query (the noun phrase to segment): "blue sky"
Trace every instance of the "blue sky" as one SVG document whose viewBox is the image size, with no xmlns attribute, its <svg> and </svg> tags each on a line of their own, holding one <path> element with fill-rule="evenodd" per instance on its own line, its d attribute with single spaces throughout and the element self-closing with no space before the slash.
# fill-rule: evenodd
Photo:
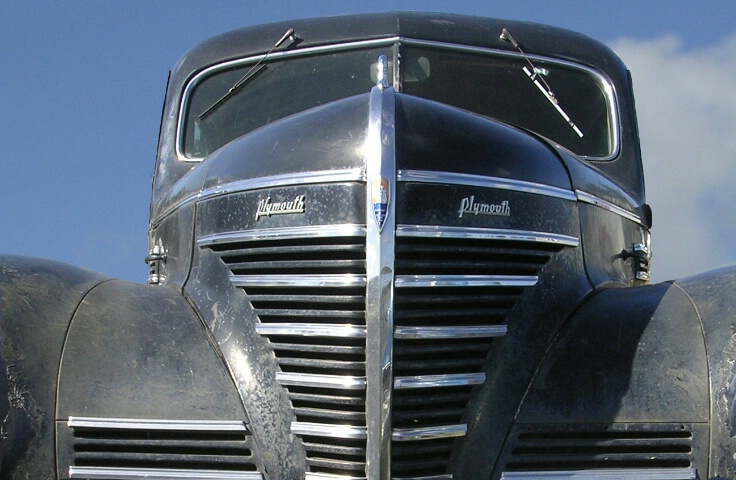
<svg viewBox="0 0 736 480">
<path fill-rule="evenodd" d="M 266 1 L 181 2 L 177 1 L 79 2 L 0 0 L 0 252 L 58 259 L 116 277 L 140 282 L 145 281 L 149 197 L 161 110 L 169 68 L 191 47 L 210 36 L 243 26 L 295 18 L 390 10 L 439 11 L 535 21 L 571 29 L 601 40 L 616 50 L 633 70 L 650 200 L 654 211 L 654 280 L 683 276 L 736 261 L 736 225 L 732 211 L 736 201 L 736 92 L 736 2 L 730 0 L 706 2 L 664 1 L 439 1 Z"/>
</svg>

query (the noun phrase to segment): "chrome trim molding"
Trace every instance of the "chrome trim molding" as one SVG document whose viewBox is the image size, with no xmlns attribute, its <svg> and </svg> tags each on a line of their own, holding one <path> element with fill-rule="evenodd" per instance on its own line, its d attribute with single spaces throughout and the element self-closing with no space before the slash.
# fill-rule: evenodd
<svg viewBox="0 0 736 480">
<path fill-rule="evenodd" d="M 366 280 L 363 275 L 340 274 L 309 275 L 305 274 L 303 275 L 294 275 L 290 277 L 283 275 L 231 275 L 230 280 L 236 287 L 257 287 L 261 286 L 282 287 L 360 287 L 365 286 Z"/>
<path fill-rule="evenodd" d="M 491 286 L 514 287 L 527 287 L 534 286 L 538 280 L 537 276 L 488 275 L 487 275 L 405 275 L 395 277 L 395 288 L 418 287 L 474 287 Z"/>
<path fill-rule="evenodd" d="M 693 480 L 697 478 L 697 474 L 695 468 L 653 468 L 649 469 L 644 468 L 640 469 L 615 469 L 552 471 L 525 471 L 503 472 L 501 479 L 530 480 L 542 479 L 547 480 L 584 480 L 588 479 L 593 480 Z"/>
<path fill-rule="evenodd" d="M 238 193 L 267 188 L 297 186 L 316 184 L 358 182 L 365 182 L 364 172 L 358 168 L 349 169 L 293 173 L 237 181 L 208 188 L 192 194 L 185 198 L 171 205 L 152 220 L 152 225 L 157 225 L 161 220 L 175 211 L 191 203 L 233 193 Z"/>
<path fill-rule="evenodd" d="M 507 332 L 507 325 L 486 325 L 484 326 L 454 326 L 450 327 L 446 326 L 434 327 L 395 327 L 394 338 L 399 339 L 441 339 L 464 338 L 482 338 L 499 337 L 504 336 Z"/>
<path fill-rule="evenodd" d="M 427 375 L 400 377 L 394 378 L 394 389 L 413 389 L 462 386 L 477 385 L 483 384 L 486 379 L 485 373 L 469 373 L 467 374 L 449 374 Z"/>
<path fill-rule="evenodd" d="M 313 225 L 298 227 L 291 227 L 258 229 L 221 233 L 203 236 L 197 239 L 197 245 L 202 248 L 225 243 L 240 242 L 246 242 L 275 239 L 314 238 L 339 237 L 356 237 L 365 235 L 365 226 L 354 224 L 344 224 L 340 225 Z"/>
<path fill-rule="evenodd" d="M 263 480 L 262 474 L 255 472 L 239 472 L 215 470 L 158 469 L 144 468 L 91 467 L 81 467 L 69 466 L 69 477 L 73 479 L 109 480 L 136 480 L 140 479 L 155 480 L 165 480 L 170 479 L 187 480 Z"/>
<path fill-rule="evenodd" d="M 366 387 L 366 379 L 363 377 L 357 377 L 338 375 L 304 374 L 298 373 L 276 372 L 275 378 L 280 385 L 288 385 L 331 389 L 350 390 L 364 390 Z"/>
<path fill-rule="evenodd" d="M 637 215 L 623 208 L 596 196 L 580 190 L 575 191 L 578 201 L 599 207 L 644 226 L 642 219 Z"/>
<path fill-rule="evenodd" d="M 84 417 L 70 416 L 67 422 L 67 426 L 71 428 L 121 429 L 130 430 L 186 431 L 214 431 L 247 432 L 246 424 L 242 421 L 213 421 L 179 420 L 138 419 L 116 418 Z"/>
<path fill-rule="evenodd" d="M 309 422 L 298 422 L 296 421 L 291 423 L 291 430 L 294 434 L 301 435 L 315 436 L 335 438 L 356 439 L 366 439 L 366 428 L 344 425 L 325 424 Z"/>
<path fill-rule="evenodd" d="M 541 243 L 558 244 L 574 247 L 579 246 L 579 238 L 571 236 L 552 233 L 520 230 L 485 228 L 463 227 L 450 227 L 419 225 L 398 225 L 396 235 L 400 237 L 449 238 L 476 239 L 482 239 L 507 241 L 537 242 Z"/>
<path fill-rule="evenodd" d="M 403 170 L 399 170 L 397 177 L 398 181 L 404 182 L 427 183 L 472 186 L 487 188 L 501 189 L 547 196 L 572 201 L 576 201 L 576 196 L 572 191 L 548 185 L 510 179 L 458 173 L 437 171 Z"/>
<path fill-rule="evenodd" d="M 352 338 L 365 338 L 366 334 L 366 328 L 362 326 L 358 326 L 346 324 L 324 324 L 290 323 L 268 324 L 260 323 L 256 325 L 256 332 L 261 335 L 272 336 L 286 335 L 290 336 L 321 337 Z"/>
<path fill-rule="evenodd" d="M 365 144 L 365 160 L 368 188 L 366 188 L 366 323 L 367 327 L 366 344 L 366 374 L 367 382 L 365 403 L 367 436 L 366 445 L 366 465 L 365 474 L 367 478 L 390 479 L 391 465 L 392 366 L 393 358 L 393 288 L 395 244 L 396 165 L 395 150 L 395 91 L 392 87 L 381 89 L 373 87 L 370 94 L 368 128 Z M 380 193 L 384 198 L 375 198 Z"/>
<path fill-rule="evenodd" d="M 361 477 L 352 476 L 344 475 L 336 475 L 324 473 L 312 472 L 306 472 L 304 479 L 307 480 L 367 480 L 366 477 L 361 476 Z"/>
<path fill-rule="evenodd" d="M 467 432 L 467 425 L 463 424 L 451 425 L 432 427 L 411 428 L 403 429 L 395 429 L 392 435 L 393 441 L 409 441 L 435 439 L 458 437 L 464 436 Z"/>
</svg>

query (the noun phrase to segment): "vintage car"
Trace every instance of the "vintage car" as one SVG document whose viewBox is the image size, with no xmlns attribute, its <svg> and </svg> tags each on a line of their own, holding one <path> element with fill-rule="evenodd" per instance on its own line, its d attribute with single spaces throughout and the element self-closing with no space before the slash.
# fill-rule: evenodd
<svg viewBox="0 0 736 480">
<path fill-rule="evenodd" d="M 55 261 L 0 256 L 2 479 L 482 480 L 675 480 L 735 477 L 736 269 L 728 268 L 681 280 L 649 285 L 651 211 L 646 202 L 631 78 L 625 66 L 607 47 L 582 35 L 539 24 L 441 14 L 388 13 L 305 20 L 246 28 L 213 38 L 188 52 L 172 70 L 163 110 L 150 213 L 148 286 L 117 280 Z"/>
</svg>

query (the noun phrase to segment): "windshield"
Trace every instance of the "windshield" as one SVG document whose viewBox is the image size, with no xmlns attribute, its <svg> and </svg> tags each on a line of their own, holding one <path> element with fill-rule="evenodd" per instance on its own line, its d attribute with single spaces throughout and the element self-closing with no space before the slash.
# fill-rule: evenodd
<svg viewBox="0 0 736 480">
<path fill-rule="evenodd" d="M 445 103 L 533 131 L 557 143 L 582 156 L 602 158 L 610 157 L 614 152 L 614 130 L 610 105 L 605 83 L 589 71 L 562 64 L 547 62 L 534 58 L 535 72 L 544 78 L 560 106 L 579 129 L 579 132 L 569 124 L 523 69 L 530 66 L 525 58 L 512 56 L 495 56 L 415 46 L 407 46 L 401 49 L 403 83 L 402 92 Z"/>
<path fill-rule="evenodd" d="M 400 45 L 399 72 L 402 92 L 444 103 L 530 130 L 555 142 L 582 156 L 598 159 L 611 158 L 616 152 L 616 131 L 611 87 L 602 77 L 585 68 L 534 57 L 534 73 L 529 73 L 529 63 L 524 57 L 485 51 L 478 52 L 422 45 L 418 43 Z M 287 55 L 257 63 L 244 61 L 217 66 L 200 74 L 187 87 L 179 140 L 180 153 L 186 158 L 201 159 L 236 138 L 262 126 L 298 112 L 336 100 L 370 91 L 376 81 L 375 65 L 379 55 L 393 56 L 393 44 L 379 47 L 313 53 L 309 55 Z M 533 74 L 540 76 L 553 94 L 553 101 L 534 82 Z M 232 95 L 227 93 L 245 79 L 247 80 Z M 561 109 L 569 116 L 569 122 L 559 113 Z M 258 65 L 256 73 L 250 69 Z"/>
<path fill-rule="evenodd" d="M 215 69 L 212 73 L 193 83 L 194 87 L 188 98 L 184 126 L 182 152 L 187 158 L 201 158 L 242 135 L 262 126 L 295 113 L 342 98 L 368 92 L 375 83 L 371 69 L 380 54 L 392 57 L 391 46 L 381 48 L 335 52 L 264 62 L 265 68 L 214 109 L 210 109 L 236 84 L 250 71 L 254 63 L 242 64 L 226 69 Z"/>
</svg>

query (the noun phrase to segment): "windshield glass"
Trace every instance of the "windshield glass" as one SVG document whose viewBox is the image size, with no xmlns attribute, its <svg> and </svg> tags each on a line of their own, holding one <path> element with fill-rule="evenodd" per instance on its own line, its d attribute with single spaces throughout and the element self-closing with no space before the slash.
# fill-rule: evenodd
<svg viewBox="0 0 736 480">
<path fill-rule="evenodd" d="M 190 158 L 201 158 L 242 135 L 269 123 L 301 111 L 342 98 L 369 92 L 376 82 L 374 68 L 380 54 L 391 56 L 392 46 L 388 47 L 326 53 L 262 62 L 266 67 L 214 109 L 208 110 L 225 96 L 228 91 L 248 74 L 254 63 L 241 64 L 225 69 L 215 69 L 194 83 L 188 98 L 183 126 L 183 140 L 180 147 L 184 156 Z"/>
<path fill-rule="evenodd" d="M 548 62 L 535 58 L 536 73 L 544 78 L 559 105 L 579 129 L 579 133 L 566 120 L 524 70 L 529 64 L 523 57 L 497 56 L 417 46 L 403 46 L 401 52 L 402 92 L 445 103 L 533 131 L 557 143 L 582 156 L 604 158 L 613 156 L 615 143 L 610 96 L 602 79 L 588 71 L 563 64 Z"/>
<path fill-rule="evenodd" d="M 598 159 L 610 158 L 616 153 L 616 131 L 611 88 L 602 77 L 585 68 L 533 57 L 533 71 L 525 57 L 487 52 L 477 52 L 413 44 L 400 46 L 399 72 L 402 92 L 444 103 L 530 130 L 555 142 L 582 156 Z M 392 58 L 393 45 L 380 47 L 312 53 L 308 55 L 283 56 L 261 62 L 245 61 L 218 66 L 199 74 L 187 88 L 179 141 L 179 151 L 185 158 L 200 159 L 238 137 L 269 123 L 310 108 L 343 98 L 369 92 L 376 82 L 376 62 L 380 54 Z"/>
</svg>

